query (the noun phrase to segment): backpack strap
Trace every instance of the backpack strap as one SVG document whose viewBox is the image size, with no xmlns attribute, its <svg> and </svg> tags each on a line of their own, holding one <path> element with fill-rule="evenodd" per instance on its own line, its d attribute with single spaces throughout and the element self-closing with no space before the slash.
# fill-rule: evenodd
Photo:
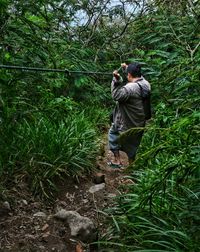
<svg viewBox="0 0 200 252">
<path fill-rule="evenodd" d="M 143 97 L 143 89 L 141 85 L 142 84 L 139 84 L 136 80 L 136 82 L 140 88 L 141 94 L 142 99 Z"/>
<path fill-rule="evenodd" d="M 146 121 L 147 120 L 151 118 L 151 104 L 150 97 L 151 95 L 150 90 L 146 95 L 144 89 L 143 90 L 142 85 L 137 82 L 136 82 L 140 88 L 141 92 L 141 95 L 143 107 L 145 116 Z"/>
</svg>

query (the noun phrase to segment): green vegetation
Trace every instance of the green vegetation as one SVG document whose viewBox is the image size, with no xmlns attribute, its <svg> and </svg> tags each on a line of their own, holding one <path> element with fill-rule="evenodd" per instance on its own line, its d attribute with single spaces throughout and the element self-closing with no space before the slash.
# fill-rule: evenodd
<svg viewBox="0 0 200 252">
<path fill-rule="evenodd" d="M 195 0 L 173 1 L 123 1 L 119 4 L 109 6 L 109 1 L 66 1 L 41 1 L 37 4 L 33 1 L 14 1 L 0 0 L 0 60 L 2 64 L 68 69 L 73 70 L 111 72 L 119 67 L 121 62 L 140 61 L 143 65 L 144 75 L 152 83 L 152 96 L 154 112 L 153 119 L 148 125 L 135 163 L 129 170 L 129 174 L 136 183 L 129 187 L 129 192 L 118 199 L 115 208 L 107 210 L 113 223 L 108 232 L 101 240 L 101 247 L 108 251 L 176 251 L 195 252 L 199 250 L 200 222 L 200 185 L 200 148 L 199 144 L 200 122 L 200 28 L 199 24 L 200 2 Z M 76 176 L 93 169 L 98 146 L 98 140 L 107 124 L 109 112 L 113 104 L 110 98 L 109 84 L 111 77 L 98 75 L 67 75 L 54 73 L 26 72 L 0 70 L 0 168 L 1 180 L 0 191 L 9 188 L 15 177 L 22 175 L 28 178 L 33 192 L 48 197 L 53 195 L 55 189 L 55 180 L 65 175 Z M 79 21 L 80 14 L 84 16 L 85 20 Z"/>
<path fill-rule="evenodd" d="M 129 169 L 129 173 L 135 184 L 129 187 L 129 192 L 119 198 L 116 207 L 108 210 L 114 220 L 113 225 L 106 237 L 105 247 L 116 251 L 198 251 L 200 231 L 199 224 L 200 205 L 199 196 L 200 189 L 199 185 L 200 177 L 200 147 L 199 143 L 200 123 L 200 115 L 199 111 L 200 105 L 200 76 L 199 72 L 200 66 L 200 51 L 198 47 L 199 35 L 199 29 L 196 17 L 187 16 L 179 17 L 173 13 L 166 18 L 167 14 L 163 9 L 142 18 L 133 27 L 138 33 L 133 35 L 138 44 L 133 60 L 142 61 L 151 80 L 153 90 L 154 110 L 155 115 L 153 121 L 148 125 L 135 164 Z"/>
</svg>

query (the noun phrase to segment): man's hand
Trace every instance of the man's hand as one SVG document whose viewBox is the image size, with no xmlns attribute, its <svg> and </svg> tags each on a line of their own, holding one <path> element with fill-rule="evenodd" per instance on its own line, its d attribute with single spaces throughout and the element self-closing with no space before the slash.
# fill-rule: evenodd
<svg viewBox="0 0 200 252">
<path fill-rule="evenodd" d="M 118 82 L 120 79 L 120 75 L 116 69 L 114 72 L 113 70 L 113 75 Z"/>
<path fill-rule="evenodd" d="M 127 70 L 125 69 L 129 66 L 125 63 L 121 63 L 121 66 L 123 70 Z"/>
</svg>

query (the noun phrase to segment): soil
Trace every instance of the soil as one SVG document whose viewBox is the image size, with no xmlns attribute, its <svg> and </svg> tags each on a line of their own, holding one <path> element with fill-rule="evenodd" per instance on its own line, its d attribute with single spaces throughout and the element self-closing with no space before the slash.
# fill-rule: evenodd
<svg viewBox="0 0 200 252">
<path fill-rule="evenodd" d="M 107 230 L 106 214 L 103 214 L 104 211 L 115 204 L 115 196 L 119 195 L 124 188 L 119 186 L 126 183 L 133 183 L 126 176 L 125 169 L 117 169 L 111 168 L 106 164 L 111 157 L 111 153 L 107 149 L 106 143 L 105 146 L 104 155 L 97 157 L 97 165 L 95 172 L 87 176 L 84 176 L 77 179 L 67 178 L 59 183 L 59 192 L 54 202 L 47 203 L 32 195 L 26 183 L 21 179 L 20 183 L 11 190 L 9 192 L 8 202 L 1 206 L 0 204 L 0 252 L 4 252 L 11 251 L 16 252 L 20 251 L 27 252 L 81 252 L 85 251 L 92 252 L 98 251 L 98 249 L 75 239 L 70 236 L 70 230 L 66 223 L 56 219 L 52 216 L 60 209 L 63 208 L 69 210 L 77 211 L 81 215 L 89 218 L 95 223 L 100 237 L 104 236 Z M 105 181 L 105 187 L 99 191 L 94 193 L 89 193 L 89 188 L 99 182 L 99 177 L 102 183 Z M 122 153 L 122 163 L 127 167 L 127 159 L 124 153 Z"/>
</svg>

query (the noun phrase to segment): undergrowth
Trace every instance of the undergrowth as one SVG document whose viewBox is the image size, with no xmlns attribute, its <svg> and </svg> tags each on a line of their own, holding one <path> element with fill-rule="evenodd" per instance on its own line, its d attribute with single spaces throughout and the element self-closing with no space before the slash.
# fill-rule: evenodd
<svg viewBox="0 0 200 252">
<path fill-rule="evenodd" d="M 64 176 L 80 176 L 81 174 L 85 174 L 95 169 L 95 159 L 99 149 L 99 129 L 93 124 L 99 125 L 101 128 L 102 123 L 100 114 L 104 112 L 95 113 L 95 109 L 89 112 L 85 112 L 87 111 L 71 113 L 61 120 L 56 120 L 40 114 L 31 119 L 24 118 L 17 122 L 15 122 L 13 127 L 5 125 L 4 132 L 1 139 L 0 156 L 1 161 L 0 168 L 2 176 L 3 178 L 7 173 L 7 180 L 10 180 L 20 173 L 25 174 L 30 182 L 31 189 L 33 193 L 42 195 L 46 197 L 53 196 L 53 192 L 56 190 L 55 181 L 59 176 L 60 180 Z M 8 130 L 11 134 L 8 136 L 5 132 Z"/>
<path fill-rule="evenodd" d="M 200 63 L 199 59 L 200 51 L 197 43 L 192 56 L 183 43 L 177 43 L 177 39 L 187 38 L 186 43 L 190 44 L 190 37 L 197 38 L 196 16 L 189 21 L 189 17 L 178 17 L 173 14 L 168 15 L 166 10 L 160 9 L 152 15 L 148 15 L 137 23 L 137 32 L 133 37 L 137 42 L 137 46 L 142 48 L 135 51 L 130 61 L 139 61 L 143 64 L 146 77 L 152 85 L 153 117 L 146 127 L 136 160 L 127 170 L 128 176 L 134 181 L 134 185 L 125 186 L 127 193 L 118 197 L 115 207 L 105 210 L 112 224 L 99 243 L 103 251 L 115 251 L 154 252 L 158 251 L 195 252 L 199 251 L 200 221 L 200 185 L 200 151 L 199 140 L 200 126 L 199 69 Z M 135 129 L 131 129 L 123 134 L 134 134 Z M 192 22 L 193 31 L 189 27 Z M 185 26 L 180 26 L 183 21 Z M 163 35 L 164 30 L 167 36 Z"/>
<path fill-rule="evenodd" d="M 199 148 L 200 118 L 199 112 L 200 74 L 199 12 L 200 8 L 199 1 L 123 1 L 108 7 L 109 1 L 81 1 L 77 4 L 73 1 L 61 2 L 47 1 L 30 2 L 2 0 L 0 9 L 1 29 L 0 57 L 2 64 L 68 69 L 72 70 L 111 72 L 119 67 L 121 62 L 141 62 L 144 76 L 152 85 L 153 118 L 148 124 L 134 165 L 129 168 L 129 175 L 136 184 L 129 187 L 129 192 L 117 199 L 115 207 L 107 211 L 112 223 L 101 243 L 101 249 L 107 251 L 153 251 L 197 252 L 199 248 L 200 224 L 199 186 L 200 170 Z M 55 180 L 64 176 L 78 176 L 83 173 L 89 173 L 94 167 L 95 157 L 98 150 L 98 139 L 107 126 L 110 108 L 112 104 L 109 86 L 112 76 L 71 74 L 21 72 L 1 70 L 0 75 L 0 193 L 14 183 L 16 177 L 23 175 L 27 177 L 33 193 L 47 197 L 51 197 L 56 189 Z M 78 23 L 79 11 L 88 17 L 88 22 Z M 127 134 L 132 134 L 135 130 L 130 130 Z"/>
</svg>

